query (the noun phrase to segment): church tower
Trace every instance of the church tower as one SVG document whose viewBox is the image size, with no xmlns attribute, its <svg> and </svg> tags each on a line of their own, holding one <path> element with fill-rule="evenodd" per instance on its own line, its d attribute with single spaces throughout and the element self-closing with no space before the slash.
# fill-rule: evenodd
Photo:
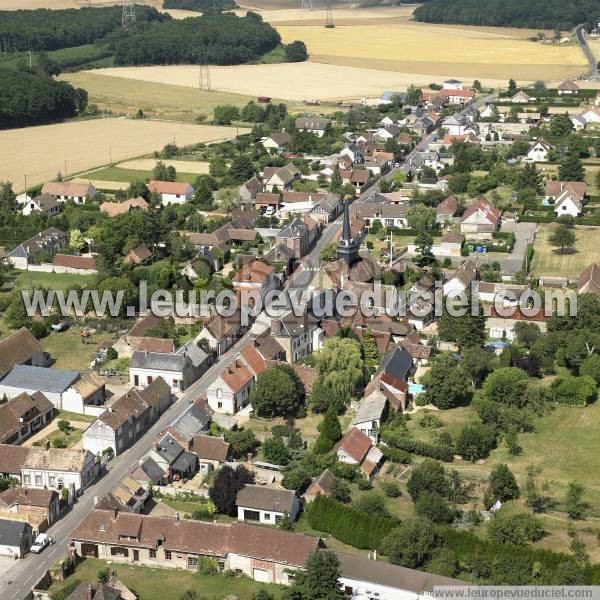
<svg viewBox="0 0 600 600">
<path fill-rule="evenodd" d="M 351 231 L 349 211 L 347 199 L 344 201 L 343 216 L 343 229 L 342 236 L 338 244 L 336 255 L 337 259 L 343 259 L 349 267 L 359 258 L 359 244 L 353 239 Z"/>
</svg>

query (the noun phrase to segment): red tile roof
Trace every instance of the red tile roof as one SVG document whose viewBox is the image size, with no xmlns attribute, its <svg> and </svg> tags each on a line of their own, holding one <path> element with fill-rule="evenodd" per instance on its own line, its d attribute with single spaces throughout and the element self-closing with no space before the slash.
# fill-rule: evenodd
<svg viewBox="0 0 600 600">
<path fill-rule="evenodd" d="M 59 254 L 56 254 L 53 259 L 53 266 L 58 267 L 87 270 L 96 270 L 96 262 L 94 257 L 79 256 Z"/>
<path fill-rule="evenodd" d="M 362 462 L 370 449 L 372 445 L 370 438 L 355 427 L 354 427 L 345 434 L 340 442 L 336 445 L 336 450 L 342 449 L 344 452 L 358 463 Z"/>
<path fill-rule="evenodd" d="M 151 192 L 162 194 L 168 194 L 183 195 L 187 194 L 190 189 L 193 189 L 189 183 L 174 182 L 160 181 L 150 181 L 148 187 Z"/>
</svg>

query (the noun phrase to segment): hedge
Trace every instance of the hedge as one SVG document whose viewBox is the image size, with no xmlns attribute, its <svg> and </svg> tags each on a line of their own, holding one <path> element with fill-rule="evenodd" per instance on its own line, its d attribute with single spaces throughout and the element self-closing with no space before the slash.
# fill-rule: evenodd
<svg viewBox="0 0 600 600">
<path fill-rule="evenodd" d="M 452 447 L 444 445 L 435 445 L 409 438 L 404 433 L 391 430 L 387 430 L 382 433 L 382 440 L 388 445 L 396 449 L 446 462 L 452 462 L 454 457 L 454 451 Z"/>
<path fill-rule="evenodd" d="M 360 549 L 371 549 L 378 548 L 384 537 L 389 534 L 396 524 L 396 520 L 386 517 L 374 517 L 325 496 L 319 495 L 309 505 L 306 512 L 309 526 L 318 531 L 323 531 L 329 533 L 342 542 Z"/>
<path fill-rule="evenodd" d="M 381 446 L 380 449 L 383 453 L 384 457 L 388 460 L 395 463 L 409 464 L 413 461 L 410 453 L 404 450 L 402 450 L 389 446 Z"/>
</svg>

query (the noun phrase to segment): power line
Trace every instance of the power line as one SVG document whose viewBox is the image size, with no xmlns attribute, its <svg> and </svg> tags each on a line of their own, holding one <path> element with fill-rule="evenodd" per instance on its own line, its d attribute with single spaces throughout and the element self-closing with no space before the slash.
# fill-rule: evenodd
<svg viewBox="0 0 600 600">
<path fill-rule="evenodd" d="M 325 0 L 326 8 L 326 20 L 325 27 L 328 28 L 334 28 L 335 26 L 333 20 L 333 4 L 334 0 Z"/>
<path fill-rule="evenodd" d="M 208 63 L 208 59 L 206 50 L 204 48 L 198 51 L 199 63 L 199 90 L 202 92 L 208 92 L 212 91 L 211 77 Z"/>
<path fill-rule="evenodd" d="M 136 20 L 135 7 L 134 0 L 123 0 L 122 9 L 122 28 L 125 30 L 132 30 L 135 26 Z"/>
</svg>

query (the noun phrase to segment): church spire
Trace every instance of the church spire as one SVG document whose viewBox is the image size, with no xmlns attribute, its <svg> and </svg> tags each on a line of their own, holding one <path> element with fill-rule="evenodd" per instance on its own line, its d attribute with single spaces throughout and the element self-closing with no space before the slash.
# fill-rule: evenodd
<svg viewBox="0 0 600 600">
<path fill-rule="evenodd" d="M 343 259 L 349 267 L 358 259 L 358 244 L 352 235 L 349 212 L 347 199 L 344 201 L 343 216 L 343 227 L 342 236 L 339 242 L 336 254 L 338 259 Z"/>
</svg>

